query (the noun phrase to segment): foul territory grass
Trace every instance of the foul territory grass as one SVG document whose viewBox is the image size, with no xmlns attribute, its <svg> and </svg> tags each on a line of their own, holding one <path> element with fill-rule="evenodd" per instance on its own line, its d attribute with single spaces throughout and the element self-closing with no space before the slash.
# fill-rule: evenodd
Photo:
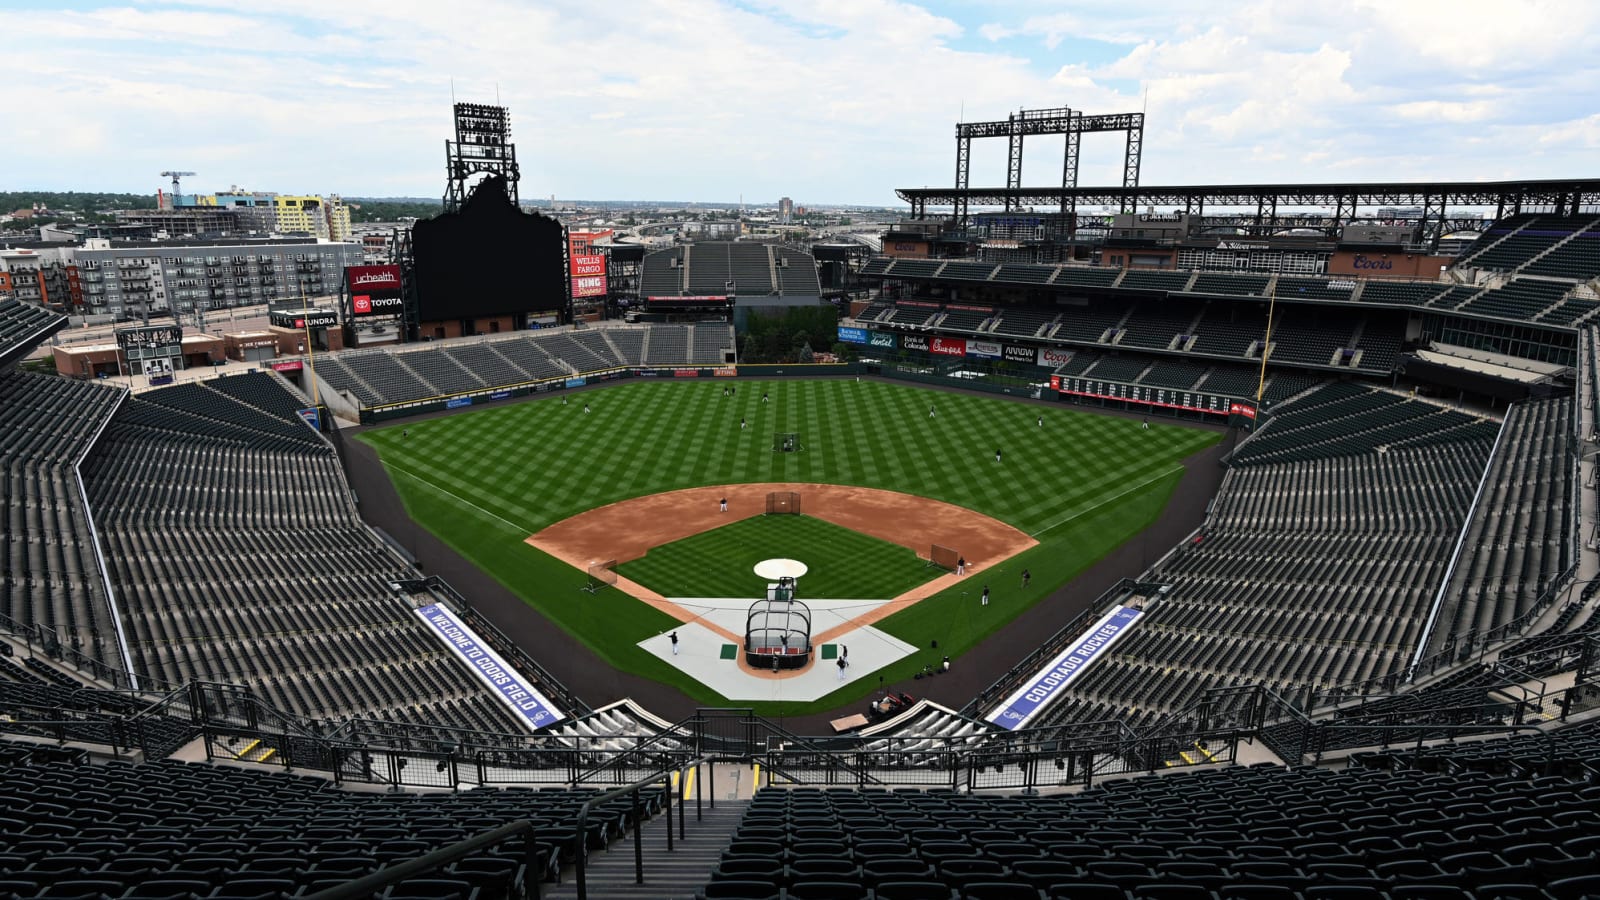
<svg viewBox="0 0 1600 900">
<path fill-rule="evenodd" d="M 674 685 L 704 703 L 722 703 L 723 698 L 635 646 L 674 625 L 672 618 L 613 590 L 583 594 L 586 574 L 526 545 L 528 535 L 586 509 L 633 497 L 694 486 L 785 481 L 863 485 L 935 498 L 989 514 L 1035 537 L 1041 545 L 980 576 L 991 584 L 994 600 L 987 610 L 977 608 L 972 580 L 880 622 L 878 626 L 920 648 L 937 636 L 941 651 L 956 656 L 1133 536 L 1157 518 L 1181 475 L 1179 460 L 1221 439 L 1217 432 L 1155 422 L 1145 431 L 1136 419 L 1077 412 L 1067 407 L 936 391 L 888 381 L 737 380 L 737 396 L 722 397 L 723 379 L 674 382 L 641 381 L 575 394 L 564 405 L 561 395 L 364 432 L 360 438 L 376 447 L 412 517 L 616 667 Z M 878 680 L 863 678 L 813 705 L 776 704 L 762 711 L 781 715 L 833 707 L 866 695 Z M 773 432 L 797 432 L 806 449 L 797 453 L 772 453 Z M 884 670 L 886 681 L 906 677 L 931 660 L 915 657 Z M 1023 566 L 1034 574 L 1028 590 L 1019 588 Z"/>
<path fill-rule="evenodd" d="M 931 568 L 911 550 L 816 518 L 800 515 L 757 516 L 651 549 L 645 556 L 618 566 L 619 574 L 669 597 L 760 598 L 768 582 L 755 574 L 752 568 L 763 559 L 791 557 L 808 565 L 808 572 L 799 582 L 799 599 L 889 599 L 944 572 Z"/>
</svg>

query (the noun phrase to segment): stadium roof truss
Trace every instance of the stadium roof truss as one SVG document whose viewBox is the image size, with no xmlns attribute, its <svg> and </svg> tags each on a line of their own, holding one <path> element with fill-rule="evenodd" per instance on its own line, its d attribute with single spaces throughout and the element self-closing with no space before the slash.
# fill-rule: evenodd
<svg viewBox="0 0 1600 900">
<path fill-rule="evenodd" d="M 991 207 L 1009 210 L 1053 206 L 1063 210 L 1098 206 L 1115 209 L 1160 208 L 1203 217 L 1208 209 L 1253 210 L 1256 221 L 1269 223 L 1278 219 L 1278 210 L 1332 209 L 1336 222 L 1356 221 L 1360 212 L 1380 207 L 1417 207 L 1422 210 L 1423 238 L 1431 246 L 1437 243 L 1454 208 L 1494 209 L 1496 219 L 1519 213 L 1540 212 L 1562 215 L 1600 213 L 1600 179 L 1558 179 L 1529 181 L 1220 185 L 1063 187 L 901 188 L 896 194 L 910 205 L 912 219 L 928 218 L 928 209 L 948 208 L 959 222 L 970 207 Z"/>
</svg>

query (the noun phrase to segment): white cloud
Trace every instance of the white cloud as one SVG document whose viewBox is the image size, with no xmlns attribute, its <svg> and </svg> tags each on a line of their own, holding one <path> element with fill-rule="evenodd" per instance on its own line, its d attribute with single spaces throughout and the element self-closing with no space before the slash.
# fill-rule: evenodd
<svg viewBox="0 0 1600 900">
<path fill-rule="evenodd" d="M 1094 113 L 1138 109 L 1149 89 L 1143 179 L 1147 183 L 1450 177 L 1574 175 L 1592 169 L 1600 4 L 1258 0 L 1235 4 L 1125 0 L 1117 5 L 991 0 L 977 13 L 928 9 L 908 0 L 651 0 L 606 5 L 560 0 L 276 0 L 177 0 L 58 11 L 41 1 L 0 10 L 0 33 L 28 36 L 7 46 L 14 94 L 28 100 L 7 144 L 6 181 L 21 186 L 155 190 L 165 167 L 194 169 L 197 190 L 238 183 L 266 189 L 438 195 L 451 97 L 510 105 L 527 195 L 690 199 L 775 198 L 891 202 L 895 186 L 950 183 L 953 168 L 952 125 L 962 109 L 967 120 L 998 118 L 1019 107 L 1071 106 Z M 1081 184 L 1120 180 L 1121 145 L 1086 140 Z M 1004 171 L 974 164 L 974 184 L 1000 182 Z"/>
</svg>

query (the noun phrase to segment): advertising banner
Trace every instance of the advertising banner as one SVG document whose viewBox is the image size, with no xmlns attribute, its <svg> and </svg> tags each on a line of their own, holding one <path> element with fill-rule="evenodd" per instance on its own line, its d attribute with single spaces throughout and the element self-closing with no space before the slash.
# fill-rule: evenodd
<svg viewBox="0 0 1600 900">
<path fill-rule="evenodd" d="M 934 337 L 931 343 L 930 352 L 937 355 L 958 356 L 965 356 L 967 351 L 967 343 L 964 339 L 941 337 Z"/>
<path fill-rule="evenodd" d="M 977 358 L 994 359 L 1002 358 L 1002 347 L 998 342 L 971 340 L 967 342 L 967 355 Z"/>
<path fill-rule="evenodd" d="M 575 278 L 584 276 L 605 275 L 607 271 L 606 257 L 602 255 L 574 255 L 570 257 L 571 263 L 571 275 Z"/>
<path fill-rule="evenodd" d="M 698 378 L 701 372 L 697 369 L 686 369 L 681 368 L 673 370 L 673 377 L 678 378 Z"/>
<path fill-rule="evenodd" d="M 296 360 L 279 361 L 271 362 L 268 364 L 271 369 L 282 372 L 295 371 L 303 370 L 304 364 L 303 360 L 295 359 Z"/>
<path fill-rule="evenodd" d="M 921 335 L 914 335 L 908 334 L 902 336 L 902 344 L 905 349 L 927 352 L 929 349 L 928 337 Z"/>
<path fill-rule="evenodd" d="M 1255 407 L 1244 403 L 1231 403 L 1228 414 L 1242 416 L 1254 420 L 1257 416 L 1257 411 Z"/>
<path fill-rule="evenodd" d="M 566 717 L 535 688 L 523 681 L 522 676 L 443 605 L 433 604 L 416 609 L 415 613 L 436 632 L 445 643 L 464 660 L 473 673 L 493 691 L 499 699 L 533 730 L 553 724 Z"/>
<path fill-rule="evenodd" d="M 347 266 L 345 270 L 348 287 L 352 294 L 368 294 L 398 293 L 401 288 L 401 271 L 398 265 Z"/>
<path fill-rule="evenodd" d="M 274 311 L 269 314 L 269 322 L 275 326 L 301 329 L 309 327 L 315 328 L 331 326 L 337 324 L 337 317 L 334 312 L 326 310 L 313 310 L 303 313 L 296 311 Z"/>
<path fill-rule="evenodd" d="M 381 314 L 399 314 L 403 312 L 404 300 L 400 295 L 388 296 L 376 296 L 364 294 L 353 294 L 352 299 L 352 314 L 357 317 Z"/>
<path fill-rule="evenodd" d="M 736 367 L 721 367 L 713 370 L 713 377 L 736 377 L 738 373 Z"/>
<path fill-rule="evenodd" d="M 575 388 L 584 386 L 587 382 L 585 377 L 580 376 L 566 379 L 563 385 L 567 388 Z"/>
<path fill-rule="evenodd" d="M 469 397 L 459 397 L 446 400 L 446 409 L 452 409 L 470 406 L 473 402 L 473 398 Z"/>
<path fill-rule="evenodd" d="M 1075 641 L 1042 668 L 1033 679 L 1017 690 L 987 717 L 987 721 L 1009 730 L 1021 729 L 1059 692 L 1063 690 L 1101 654 L 1107 650 L 1136 623 L 1142 614 L 1142 610 L 1118 605 L 1112 608 Z"/>
<path fill-rule="evenodd" d="M 512 391 L 508 390 L 493 391 L 489 396 L 489 400 L 496 401 L 510 398 L 512 395 Z"/>
<path fill-rule="evenodd" d="M 572 294 L 575 298 L 599 296 L 607 295 L 607 283 L 605 274 L 590 276 L 576 277 L 572 278 Z"/>
<path fill-rule="evenodd" d="M 867 329 L 840 326 L 837 330 L 838 338 L 841 342 L 857 344 L 867 344 L 869 340 Z"/>
<path fill-rule="evenodd" d="M 296 410 L 304 421 L 314 429 L 320 431 L 320 414 L 317 408 L 314 407 Z"/>
<path fill-rule="evenodd" d="M 1037 358 L 1034 348 L 1020 345 L 1006 344 L 1003 348 L 1002 357 L 1009 361 L 1031 364 L 1036 364 Z"/>
<path fill-rule="evenodd" d="M 1045 367 L 1055 368 L 1070 362 L 1075 355 L 1075 351 L 1057 348 L 1040 348 L 1037 352 L 1037 365 Z"/>
<path fill-rule="evenodd" d="M 869 343 L 872 347 L 891 350 L 895 349 L 897 344 L 896 335 L 891 333 L 874 331 L 869 333 Z"/>
</svg>

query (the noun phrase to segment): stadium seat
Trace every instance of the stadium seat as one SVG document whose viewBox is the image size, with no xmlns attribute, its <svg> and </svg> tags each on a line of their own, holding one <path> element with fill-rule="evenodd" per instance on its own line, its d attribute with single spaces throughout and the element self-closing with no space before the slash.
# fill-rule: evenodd
<svg viewBox="0 0 1600 900">
<path fill-rule="evenodd" d="M 1127 893 L 1119 887 L 1101 882 L 1063 882 L 1051 886 L 1047 895 L 1050 900 L 1127 900 Z"/>
<path fill-rule="evenodd" d="M 803 879 L 794 882 L 786 889 L 785 896 L 789 900 L 870 900 L 873 891 L 857 882 Z"/>
<path fill-rule="evenodd" d="M 1026 882 L 1016 881 L 973 881 L 962 885 L 960 896 L 965 900 L 1040 900 L 1041 894 L 1039 890 Z"/>
<path fill-rule="evenodd" d="M 886 881 L 878 884 L 873 890 L 874 900 L 955 900 L 957 894 L 948 886 L 936 881 L 925 880 L 923 881 Z"/>
<path fill-rule="evenodd" d="M 776 900 L 781 893 L 778 885 L 772 882 L 752 880 L 729 880 L 709 883 L 697 896 L 702 900 Z"/>
<path fill-rule="evenodd" d="M 192 900 L 192 898 L 209 897 L 213 891 L 213 885 L 207 881 L 164 878 L 165 879 L 153 879 L 139 883 L 123 892 L 119 897 L 130 900 Z"/>
</svg>

